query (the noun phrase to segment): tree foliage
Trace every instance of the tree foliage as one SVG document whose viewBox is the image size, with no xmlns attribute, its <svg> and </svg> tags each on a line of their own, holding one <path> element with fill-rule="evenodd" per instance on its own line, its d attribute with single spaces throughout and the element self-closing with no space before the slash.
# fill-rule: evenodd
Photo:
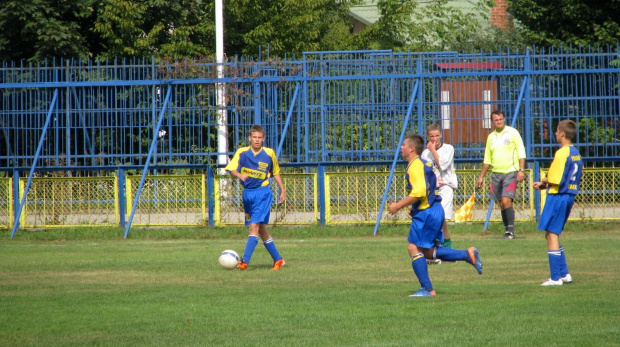
<svg viewBox="0 0 620 347">
<path fill-rule="evenodd" d="M 215 11 L 214 0 L 42 0 L 3 0 L 0 5 L 0 60 L 20 60 L 39 61 L 49 57 L 79 58 L 140 57 L 154 56 L 179 58 L 213 54 L 215 49 Z M 346 15 L 349 6 L 359 0 L 230 0 L 225 2 L 225 41 L 227 54 L 256 56 L 261 48 L 269 49 L 275 56 L 313 50 L 351 49 L 350 21 Z"/>
<path fill-rule="evenodd" d="M 558 46 L 562 44 L 585 45 L 604 45 L 608 44 L 615 45 L 620 41 L 620 1 L 616 0 L 509 0 L 509 11 L 519 22 L 522 27 L 523 34 L 528 42 L 541 46 Z"/>
<path fill-rule="evenodd" d="M 90 26 L 93 12 L 93 0 L 65 0 L 61 1 L 43 0 L 5 0 L 0 3 L 0 54 L 0 60 L 6 60 L 27 58 L 36 61 L 51 57 L 68 57 L 85 58 L 89 56 L 89 37 L 84 33 L 83 29 Z"/>
<path fill-rule="evenodd" d="M 351 20 L 348 13 L 350 6 L 365 2 L 361 0 L 225 0 L 224 5 L 226 55 L 258 56 L 259 52 L 268 52 L 273 56 L 282 56 L 320 50 L 391 49 L 397 51 L 454 50 L 468 50 L 492 47 L 508 35 L 486 28 L 483 22 L 487 21 L 492 0 L 480 0 L 477 13 L 465 13 L 451 6 L 449 0 L 434 0 L 421 5 L 417 0 L 375 0 L 381 18 L 360 33 L 353 34 Z M 103 59 L 115 57 L 169 57 L 174 59 L 213 55 L 215 50 L 215 6 L 212 0 L 3 0 L 0 6 L 0 60 L 19 60 L 38 61 L 52 57 L 88 59 Z M 502 40 L 514 42 L 513 37 Z"/>
<path fill-rule="evenodd" d="M 357 1 L 311 0 L 290 0 L 284 1 L 262 0 L 239 0 L 228 2 L 225 9 L 226 43 L 228 53 L 256 56 L 260 48 L 269 49 L 270 53 L 279 56 L 310 51 L 350 48 L 350 21 L 346 16 L 348 7 Z"/>
<path fill-rule="evenodd" d="M 471 13 L 467 13 L 460 9 L 455 7 L 447 0 L 438 0 L 427 2 L 423 5 L 415 0 L 377 0 L 377 7 L 381 16 L 378 21 L 362 31 L 354 40 L 356 46 L 371 49 L 392 49 L 398 51 L 467 51 L 478 50 L 491 51 L 503 46 L 522 47 L 523 43 L 518 32 L 505 32 L 490 26 L 490 9 L 493 4 L 493 0 L 480 0 Z"/>
</svg>

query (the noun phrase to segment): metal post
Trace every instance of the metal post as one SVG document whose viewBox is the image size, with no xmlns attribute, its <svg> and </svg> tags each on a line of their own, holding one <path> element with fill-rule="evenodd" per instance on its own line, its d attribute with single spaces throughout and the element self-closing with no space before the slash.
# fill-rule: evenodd
<svg viewBox="0 0 620 347">
<path fill-rule="evenodd" d="M 413 90 L 405 119 L 403 125 L 401 133 L 398 144 L 395 150 L 394 156 L 388 179 L 382 200 L 382 201 L 379 207 L 379 211 L 373 233 L 373 236 L 377 234 L 383 212 L 387 199 L 390 187 L 393 179 L 394 173 L 398 159 L 400 148 L 404 140 L 413 108 L 414 102 L 418 93 L 420 81 L 421 80 L 417 79 L 415 84 Z"/>
<path fill-rule="evenodd" d="M 325 168 L 322 164 L 319 164 L 318 169 L 317 186 L 318 184 L 318 193 L 319 215 L 319 225 L 324 226 L 326 225 L 326 203 Z"/>
<path fill-rule="evenodd" d="M 143 170 L 141 178 L 136 194 L 129 219 L 127 223 L 125 231 L 124 238 L 128 237 L 130 228 L 134 217 L 135 211 L 138 205 L 141 192 L 148 170 L 149 165 L 157 144 L 159 134 L 158 133 L 161 127 L 167 106 L 170 99 L 172 89 L 170 85 L 167 91 L 165 100 L 163 104 L 157 124 L 155 128 L 151 144 L 149 151 Z"/>
<path fill-rule="evenodd" d="M 55 89 L 54 95 L 47 116 L 39 141 L 29 174 L 22 198 L 15 215 L 15 220 L 11 234 L 12 239 L 20 225 L 20 221 L 21 215 L 32 180 L 38 159 L 42 150 L 43 145 L 45 141 L 48 128 L 51 121 L 52 115 L 58 99 L 58 89 Z"/>
</svg>

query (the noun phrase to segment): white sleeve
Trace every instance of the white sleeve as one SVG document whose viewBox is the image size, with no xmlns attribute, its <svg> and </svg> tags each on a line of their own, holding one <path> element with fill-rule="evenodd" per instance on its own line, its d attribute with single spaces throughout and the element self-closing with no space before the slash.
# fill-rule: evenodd
<svg viewBox="0 0 620 347">
<path fill-rule="evenodd" d="M 454 147 L 450 145 L 445 144 L 442 146 L 443 150 L 439 155 L 439 162 L 438 164 L 441 169 L 441 171 L 444 171 L 453 165 L 454 149 Z"/>
</svg>

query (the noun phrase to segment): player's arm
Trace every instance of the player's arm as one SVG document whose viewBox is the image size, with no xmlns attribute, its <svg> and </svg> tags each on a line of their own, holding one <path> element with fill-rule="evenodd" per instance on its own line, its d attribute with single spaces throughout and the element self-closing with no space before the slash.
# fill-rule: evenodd
<svg viewBox="0 0 620 347">
<path fill-rule="evenodd" d="M 414 163 L 410 164 L 408 168 L 409 183 L 411 187 L 411 190 L 407 196 L 397 202 L 391 203 L 388 207 L 391 214 L 395 214 L 399 210 L 405 207 L 410 206 L 419 201 L 421 197 L 426 197 L 426 186 L 424 176 L 423 165 L 420 160 L 416 160 Z"/>
<path fill-rule="evenodd" d="M 404 207 L 410 206 L 417 202 L 419 200 L 417 197 L 407 196 L 406 197 L 397 202 L 390 203 L 388 207 L 389 213 L 394 214 Z"/>
<path fill-rule="evenodd" d="M 513 136 L 514 142 L 516 147 L 519 160 L 519 170 L 517 173 L 516 178 L 517 176 L 517 181 L 520 182 L 524 180 L 525 178 L 525 171 L 524 173 L 526 156 L 525 147 L 523 141 L 519 133 L 515 129 L 516 136 Z"/>
<path fill-rule="evenodd" d="M 286 199 L 286 190 L 282 179 L 280 175 L 280 168 L 275 152 L 272 150 L 270 150 L 270 154 L 272 162 L 272 165 L 271 172 L 274 179 L 278 185 L 280 189 L 280 194 L 279 198 L 278 203 L 283 203 Z"/>
<path fill-rule="evenodd" d="M 431 154 L 433 158 L 433 160 L 438 167 L 439 171 L 443 167 L 440 162 L 440 158 L 438 153 L 435 147 L 436 145 L 437 144 L 433 141 L 429 141 L 427 145 L 427 148 Z"/>
<path fill-rule="evenodd" d="M 490 165 L 488 164 L 483 164 L 482 167 L 480 174 L 477 181 L 477 187 L 481 188 L 484 180 L 484 178 L 485 176 L 490 167 Z"/>
<path fill-rule="evenodd" d="M 483 184 L 484 178 L 491 165 L 491 155 L 492 157 L 491 151 L 492 133 L 487 139 L 484 156 L 482 168 L 479 176 L 477 182 L 476 186 L 480 188 Z"/>
<path fill-rule="evenodd" d="M 545 176 L 545 178 L 541 179 L 542 180 L 538 182 L 534 182 L 533 185 L 534 189 L 539 190 L 546 189 L 548 185 L 548 180 Z"/>
<path fill-rule="evenodd" d="M 561 182 L 564 175 L 566 164 L 570 151 L 568 147 L 561 147 L 556 153 L 549 169 L 546 179 L 548 185 L 554 185 L 558 186 Z"/>
<path fill-rule="evenodd" d="M 243 174 L 242 174 L 236 170 L 231 170 L 229 171 L 231 175 L 243 181 L 246 181 L 248 177 L 247 175 Z"/>
<path fill-rule="evenodd" d="M 519 159 L 519 170 L 517 173 L 516 177 L 518 182 L 520 182 L 524 180 L 525 178 L 525 174 L 524 170 L 525 166 L 525 159 L 523 158 L 521 159 Z"/>
<path fill-rule="evenodd" d="M 283 181 L 280 175 L 278 174 L 279 175 L 274 175 L 273 177 L 280 189 L 280 194 L 279 198 L 278 203 L 284 203 L 284 202 L 286 199 L 286 194 L 285 185 L 284 187 Z"/>
<path fill-rule="evenodd" d="M 238 171 L 239 167 L 239 164 L 240 150 L 238 150 L 233 157 L 233 159 L 226 165 L 225 170 L 227 171 L 233 176 L 240 179 L 240 180 L 245 181 L 247 180 L 248 176 L 244 174 L 242 174 Z"/>
<path fill-rule="evenodd" d="M 437 155 L 436 162 L 440 168 L 440 170 L 444 170 L 453 164 L 454 152 L 454 148 L 450 146 L 447 146 L 444 144 L 445 149 L 441 156 Z"/>
<path fill-rule="evenodd" d="M 556 153 L 549 169 L 546 177 L 542 178 L 540 182 L 534 182 L 534 188 L 539 190 L 541 189 L 545 189 L 551 185 L 559 185 L 561 181 L 563 175 L 563 171 L 566 163 L 567 152 L 566 154 L 564 148 L 562 148 L 556 152 Z"/>
</svg>

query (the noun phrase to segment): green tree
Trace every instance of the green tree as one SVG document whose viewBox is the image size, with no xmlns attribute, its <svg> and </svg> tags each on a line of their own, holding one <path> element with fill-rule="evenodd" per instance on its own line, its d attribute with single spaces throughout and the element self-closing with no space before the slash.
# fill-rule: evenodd
<svg viewBox="0 0 620 347">
<path fill-rule="evenodd" d="M 237 54 L 249 56 L 256 56 L 261 48 L 265 49 L 269 47 L 270 53 L 277 56 L 308 51 L 340 49 L 351 49 L 356 47 L 351 46 L 350 21 L 346 16 L 347 10 L 351 5 L 360 2 L 356 0 L 287 0 L 283 1 L 263 0 L 237 0 L 227 2 L 225 10 L 225 42 L 227 54 L 232 55 Z"/>
<path fill-rule="evenodd" d="M 495 50 L 499 47 L 509 45 L 516 48 L 524 47 L 518 31 L 507 32 L 490 27 L 489 18 L 490 10 L 493 4 L 493 0 L 482 0 L 478 2 L 472 13 L 467 13 L 455 7 L 447 0 L 438 0 L 427 2 L 422 6 L 417 0 L 377 0 L 377 7 L 381 16 L 379 20 L 362 31 L 358 36 L 353 38 L 357 46 L 370 49 L 392 49 L 396 51 L 443 51 L 447 50 L 462 51 L 482 50 L 487 51 Z"/>
<path fill-rule="evenodd" d="M 211 51 L 210 47 L 214 46 L 214 29 L 211 24 L 213 15 L 213 3 L 202 0 L 151 0 L 140 2 L 129 0 L 106 0 L 101 2 L 97 9 L 95 25 L 91 30 L 101 37 L 101 43 L 95 55 L 99 58 L 118 57 L 134 57 L 166 56 L 177 58 L 207 54 Z"/>
<path fill-rule="evenodd" d="M 482 51 L 487 52 L 496 51 L 500 48 L 509 47 L 514 50 L 526 48 L 526 44 L 519 29 L 505 31 L 491 26 L 490 16 L 491 9 L 494 5 L 494 0 L 479 0 L 471 13 L 467 13 L 450 5 L 449 1 L 444 0 L 432 1 L 432 3 L 415 14 L 416 21 L 425 29 L 424 35 L 420 36 L 411 44 L 412 48 L 419 50 L 452 51 Z"/>
<path fill-rule="evenodd" d="M 46 0 L 3 0 L 0 4 L 0 60 L 17 60 L 24 59 L 38 61 L 51 57 L 63 57 L 86 58 L 90 57 L 89 41 L 83 30 L 92 24 L 93 4 L 95 0 L 64 0 L 60 1 Z"/>
<path fill-rule="evenodd" d="M 137 57 L 168 57 L 179 58 L 213 54 L 215 49 L 215 23 L 214 2 L 210 0 L 3 0 L 0 4 L 0 60 L 21 60 L 39 61 L 51 57 L 84 58 Z M 351 23 L 346 14 L 349 6 L 360 0 L 226 0 L 225 5 L 225 46 L 227 55 L 256 56 L 262 46 L 266 50 L 268 46 L 273 55 L 280 56 L 287 54 L 316 50 L 355 49 L 351 39 Z"/>
<path fill-rule="evenodd" d="M 615 45 L 620 41 L 620 1 L 616 0 L 509 0 L 509 11 L 518 21 L 522 27 L 523 33 L 529 43 L 541 46 L 558 46 L 562 44 L 585 45 L 604 45 L 608 44 Z"/>
</svg>

